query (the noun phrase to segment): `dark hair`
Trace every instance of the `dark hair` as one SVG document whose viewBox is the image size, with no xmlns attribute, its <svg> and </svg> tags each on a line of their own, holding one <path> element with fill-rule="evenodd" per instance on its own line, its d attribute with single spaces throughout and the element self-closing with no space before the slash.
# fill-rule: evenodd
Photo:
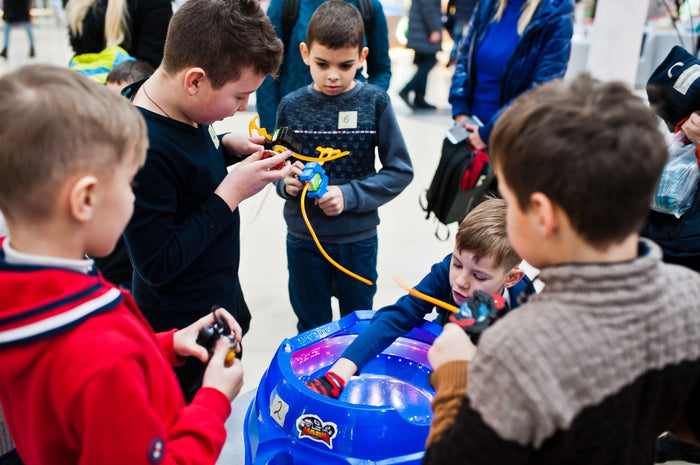
<svg viewBox="0 0 700 465">
<path fill-rule="evenodd" d="M 172 75 L 185 68 L 194 66 L 201 67 L 207 75 L 214 89 L 220 88 L 228 82 L 238 80 L 244 69 L 251 68 L 258 74 L 276 74 L 281 64 L 283 52 L 283 43 L 277 36 L 268 18 L 256 0 L 188 0 L 179 8 L 170 21 L 164 49 L 164 55 L 162 65 L 165 72 Z"/>
<path fill-rule="evenodd" d="M 571 80 L 556 80 L 542 85 L 521 95 L 505 110 L 496 123 L 491 137 L 490 154 L 496 169 L 516 198 L 522 211 L 529 209 L 531 194 L 541 192 L 564 210 L 575 231 L 590 244 L 601 249 L 620 241 L 639 230 L 648 212 L 651 198 L 668 155 L 664 138 L 659 129 L 659 121 L 643 100 L 635 95 L 622 83 L 597 81 L 585 73 Z"/>
<path fill-rule="evenodd" d="M 149 63 L 143 60 L 128 60 L 123 62 L 122 62 L 111 69 L 106 79 L 106 83 L 125 84 L 125 85 L 146 77 L 152 74 L 156 69 Z"/>
<path fill-rule="evenodd" d="M 350 47 L 356 47 L 361 51 L 364 45 L 364 25 L 362 17 L 358 9 L 353 5 L 342 0 L 328 0 L 320 5 L 313 14 L 307 26 L 306 41 L 307 46 L 311 48 L 312 44 L 317 43 L 331 49 L 336 49 Z"/>
</svg>

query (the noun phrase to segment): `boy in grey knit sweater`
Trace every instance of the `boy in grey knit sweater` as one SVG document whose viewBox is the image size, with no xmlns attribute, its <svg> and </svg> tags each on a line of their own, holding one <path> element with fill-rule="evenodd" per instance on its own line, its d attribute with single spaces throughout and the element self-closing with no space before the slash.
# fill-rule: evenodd
<svg viewBox="0 0 700 465">
<path fill-rule="evenodd" d="M 278 194 L 285 198 L 284 217 L 288 227 L 287 246 L 290 302 L 298 318 L 297 329 L 301 332 L 332 321 L 331 297 L 338 297 L 341 317 L 356 310 L 371 309 L 376 288 L 376 277 L 378 208 L 398 195 L 412 181 L 413 171 L 411 161 L 388 95 L 381 88 L 355 80 L 356 70 L 361 67 L 368 53 L 364 43 L 364 27 L 361 15 L 353 5 L 341 0 L 328 0 L 315 11 L 308 24 L 306 42 L 301 44 L 301 52 L 305 63 L 309 65 L 313 83 L 284 97 L 279 105 L 277 119 L 278 127 L 288 126 L 303 139 L 303 155 L 315 156 L 315 147 L 328 147 L 351 152 L 346 156 L 322 165 L 328 176 L 327 192 L 319 198 L 306 198 L 305 207 L 309 221 L 323 247 L 332 259 L 350 271 L 372 282 L 368 285 L 338 270 L 324 258 L 314 242 L 301 213 L 301 193 L 304 185 L 300 180 L 304 165 L 300 160 L 293 163 L 291 172 L 282 180 L 276 182 Z M 381 165 L 379 170 L 374 169 L 377 156 Z"/>
<path fill-rule="evenodd" d="M 467 456 L 470 464 L 652 464 L 657 436 L 667 429 L 687 440 L 698 442 L 700 429 L 700 275 L 685 268 L 662 263 L 658 246 L 639 237 L 639 231 L 667 155 L 654 113 L 622 83 L 600 83 L 586 74 L 569 81 L 555 80 L 521 96 L 504 113 L 495 126 L 490 153 L 507 207 L 507 233 L 516 252 L 540 270 L 545 289 L 484 333 L 477 349 L 457 325 L 447 324 L 428 354 L 435 371 L 430 378 L 436 390 L 433 406 L 434 413 L 424 463 L 460 463 Z"/>
</svg>

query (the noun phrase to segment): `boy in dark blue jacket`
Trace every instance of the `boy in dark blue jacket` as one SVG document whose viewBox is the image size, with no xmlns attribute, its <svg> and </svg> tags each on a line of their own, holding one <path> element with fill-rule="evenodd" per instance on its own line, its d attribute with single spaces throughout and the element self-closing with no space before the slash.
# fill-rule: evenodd
<svg viewBox="0 0 700 465">
<path fill-rule="evenodd" d="M 506 205 L 502 199 L 493 198 L 485 201 L 473 209 L 460 224 L 455 240 L 454 252 L 432 266 L 429 274 L 414 289 L 459 307 L 478 290 L 503 296 L 510 309 L 517 307 L 521 296 L 526 296 L 534 292 L 533 284 L 518 267 L 522 260 L 511 246 L 506 233 Z M 411 295 L 405 295 L 396 302 L 377 311 L 368 328 L 363 331 L 343 353 L 341 357 L 323 377 L 309 382 L 309 387 L 322 394 L 337 398 L 350 378 L 399 337 L 407 333 L 421 322 L 433 310 L 433 304 Z M 442 325 L 446 324 L 449 314 L 448 310 L 439 310 L 440 316 L 435 320 Z"/>
</svg>

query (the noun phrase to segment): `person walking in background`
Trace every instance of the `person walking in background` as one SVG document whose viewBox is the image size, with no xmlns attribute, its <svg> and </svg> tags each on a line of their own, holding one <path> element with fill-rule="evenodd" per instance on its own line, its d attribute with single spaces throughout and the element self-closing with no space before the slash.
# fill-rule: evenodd
<svg viewBox="0 0 700 465">
<path fill-rule="evenodd" d="M 120 46 L 135 58 L 146 61 L 154 67 L 159 66 L 163 56 L 163 49 L 169 21 L 172 15 L 172 6 L 170 0 L 69 0 L 64 11 L 68 22 L 70 44 L 75 54 L 98 53 L 107 47 Z"/>
<path fill-rule="evenodd" d="M 12 25 L 17 24 L 21 24 L 27 32 L 30 46 L 29 53 L 30 58 L 35 57 L 34 39 L 30 17 L 30 4 L 29 0 L 4 0 L 4 4 L 3 8 L 5 25 L 4 32 L 4 46 L 0 56 L 7 59 L 10 40 L 10 34 Z"/>
<path fill-rule="evenodd" d="M 299 52 L 300 44 L 306 40 L 306 31 L 309 20 L 313 13 L 325 0 L 297 0 L 297 8 L 298 16 L 287 38 L 284 33 L 287 9 L 285 4 L 296 0 L 272 0 L 267 10 L 267 14 L 278 36 L 283 40 L 285 49 L 284 61 L 277 77 L 268 76 L 256 93 L 256 109 L 259 115 L 261 126 L 270 130 L 276 127 L 276 114 L 281 99 L 289 93 L 312 83 L 312 78 L 308 67 L 304 63 Z M 348 0 L 349 3 L 356 7 L 366 16 L 371 18 L 365 25 L 365 45 L 369 48 L 370 52 L 366 59 L 366 67 L 358 69 L 355 77 L 388 91 L 391 75 L 391 64 L 389 53 L 388 26 L 381 3 L 377 0 Z M 362 74 L 366 68 L 367 78 Z"/>
<path fill-rule="evenodd" d="M 534 86 L 565 75 L 571 49 L 571 39 L 573 32 L 573 0 L 485 0 L 477 5 L 472 22 L 461 44 L 449 95 L 453 118 L 458 125 L 474 114 L 483 122 L 484 126 L 464 125 L 471 132 L 468 143 L 476 149 L 483 149 L 488 146 L 490 134 L 499 115 L 512 100 L 526 90 Z"/>
<path fill-rule="evenodd" d="M 442 20 L 440 0 L 413 0 L 410 8 L 407 41 L 407 48 L 415 50 L 414 61 L 417 69 L 414 75 L 398 94 L 409 107 L 415 110 L 436 110 L 435 106 L 426 102 L 425 97 L 427 85 L 428 74 L 437 62 L 436 53 L 441 50 L 442 28 Z M 409 98 L 412 91 L 414 95 L 413 101 Z"/>
</svg>

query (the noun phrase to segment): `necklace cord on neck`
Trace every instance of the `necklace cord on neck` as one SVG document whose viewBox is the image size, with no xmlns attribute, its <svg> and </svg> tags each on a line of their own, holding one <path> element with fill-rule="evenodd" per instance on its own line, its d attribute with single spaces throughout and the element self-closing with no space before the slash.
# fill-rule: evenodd
<svg viewBox="0 0 700 465">
<path fill-rule="evenodd" d="M 146 89 L 146 84 L 144 83 L 142 87 L 144 94 L 148 100 L 152 103 L 167 117 L 171 119 L 173 119 L 161 106 L 150 97 Z"/>
</svg>

